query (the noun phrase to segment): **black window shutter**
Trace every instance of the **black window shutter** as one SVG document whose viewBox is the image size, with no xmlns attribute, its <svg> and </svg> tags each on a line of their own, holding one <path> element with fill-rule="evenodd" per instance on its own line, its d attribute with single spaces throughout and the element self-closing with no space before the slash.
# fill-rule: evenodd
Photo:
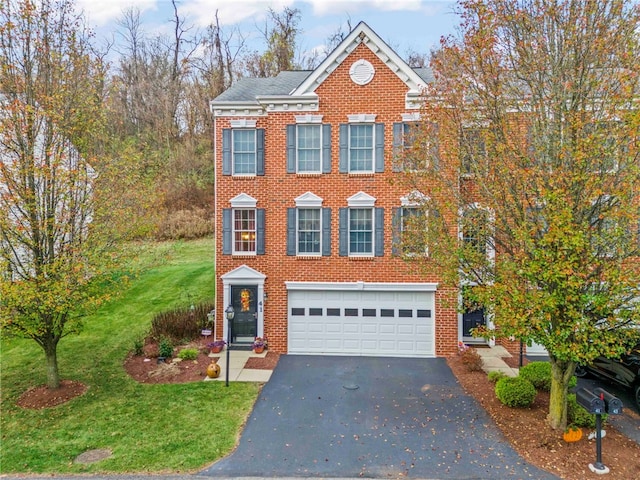
<svg viewBox="0 0 640 480">
<path fill-rule="evenodd" d="M 375 126 L 375 172 L 380 173 L 384 171 L 384 123 L 376 123 Z"/>
<path fill-rule="evenodd" d="M 287 173 L 296 173 L 296 125 L 286 125 L 286 137 L 287 159 Z"/>
<path fill-rule="evenodd" d="M 223 209 L 222 226 L 223 234 L 222 238 L 223 242 L 222 249 L 222 253 L 226 255 L 232 255 L 232 209 L 230 208 Z"/>
<path fill-rule="evenodd" d="M 265 129 L 256 129 L 256 175 L 264 176 L 265 172 Z"/>
<path fill-rule="evenodd" d="M 400 251 L 401 233 L 401 217 L 402 209 L 397 207 L 392 209 L 392 239 L 393 237 L 392 246 L 392 255 L 399 255 Z"/>
<path fill-rule="evenodd" d="M 340 124 L 339 131 L 339 173 L 348 173 L 348 159 L 349 155 L 348 136 L 348 124 Z"/>
<path fill-rule="evenodd" d="M 265 209 L 256 209 L 256 254 L 261 255 L 265 255 Z"/>
<path fill-rule="evenodd" d="M 375 208 L 375 256 L 384 256 L 384 208 Z"/>
<path fill-rule="evenodd" d="M 392 164 L 392 172 L 398 172 L 402 171 L 403 157 L 403 126 L 404 124 L 400 122 L 395 122 L 397 123 L 393 123 L 393 152 L 394 158 Z"/>
<path fill-rule="evenodd" d="M 348 228 L 348 208 L 339 208 L 339 256 L 348 256 L 348 245 L 349 241 Z"/>
<path fill-rule="evenodd" d="M 232 129 L 223 129 L 222 136 L 222 171 L 223 175 L 232 175 Z"/>
<path fill-rule="evenodd" d="M 289 256 L 295 256 L 297 251 L 296 245 L 297 241 L 296 214 L 296 208 L 287 208 L 287 237 L 286 254 Z"/>
<path fill-rule="evenodd" d="M 434 169 L 438 169 L 440 164 L 439 133 L 439 124 L 433 122 L 431 132 L 431 153 L 430 151 L 431 157 L 431 164 Z"/>
<path fill-rule="evenodd" d="M 332 141 L 331 136 L 331 124 L 323 124 L 322 127 L 322 170 L 323 173 L 331 173 L 331 165 L 332 161 L 331 154 L 331 145 Z"/>
<path fill-rule="evenodd" d="M 322 208 L 322 256 L 331 256 L 331 208 Z"/>
</svg>

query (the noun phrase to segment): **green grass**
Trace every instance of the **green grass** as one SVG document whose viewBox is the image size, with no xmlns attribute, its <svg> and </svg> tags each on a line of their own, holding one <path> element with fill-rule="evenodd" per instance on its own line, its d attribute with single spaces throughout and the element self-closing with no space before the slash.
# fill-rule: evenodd
<svg viewBox="0 0 640 480">
<path fill-rule="evenodd" d="M 145 269 L 120 295 L 86 318 L 84 331 L 79 335 L 66 337 L 58 345 L 58 358 L 61 378 L 81 381 L 89 387 L 86 394 L 62 405 L 38 411 L 23 409 L 15 405 L 18 398 L 28 388 L 45 383 L 45 365 L 43 351 L 31 340 L 2 338 L 0 354 L 1 419 L 0 473 L 42 473 L 193 472 L 228 454 L 234 446 L 241 428 L 257 397 L 260 385 L 243 383 L 201 382 L 182 384 L 151 385 L 135 383 L 123 370 L 123 362 L 128 352 L 133 349 L 134 340 L 145 334 L 155 313 L 175 307 L 213 299 L 214 289 L 213 242 L 208 240 L 148 246 L 143 260 L 154 265 Z M 72 463 L 75 457 L 87 450 L 97 448 L 112 449 L 113 457 L 93 464 L 83 465 Z"/>
</svg>

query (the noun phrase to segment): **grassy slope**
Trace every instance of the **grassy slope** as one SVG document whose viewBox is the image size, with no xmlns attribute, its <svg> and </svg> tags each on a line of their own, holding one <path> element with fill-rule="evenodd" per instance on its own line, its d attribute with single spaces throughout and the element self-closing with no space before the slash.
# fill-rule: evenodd
<svg viewBox="0 0 640 480">
<path fill-rule="evenodd" d="M 0 473 L 74 473 L 192 471 L 215 461 L 233 448 L 240 429 L 257 396 L 259 385 L 233 383 L 227 388 L 220 382 L 202 382 L 178 385 L 143 385 L 131 380 L 123 370 L 122 364 L 135 339 L 145 334 L 154 313 L 173 307 L 214 298 L 213 241 L 207 240 L 150 247 L 147 255 L 156 257 L 156 266 L 146 270 L 120 295 L 87 319 L 82 334 L 62 339 L 58 349 L 61 378 L 82 381 L 90 387 L 86 394 L 64 405 L 39 411 L 23 410 L 14 404 L 25 389 L 45 382 L 44 355 L 34 341 L 3 338 L 0 352 L 1 380 L 1 428 Z M 113 458 L 89 465 L 75 465 L 72 460 L 82 452 L 95 448 L 107 448 L 113 451 Z"/>
</svg>

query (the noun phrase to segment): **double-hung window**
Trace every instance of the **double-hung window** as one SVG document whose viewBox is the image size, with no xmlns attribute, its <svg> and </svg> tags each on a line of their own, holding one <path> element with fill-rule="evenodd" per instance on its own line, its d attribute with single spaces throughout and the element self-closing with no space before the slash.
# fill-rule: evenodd
<svg viewBox="0 0 640 480">
<path fill-rule="evenodd" d="M 411 256 L 416 255 L 428 255 L 428 249 L 427 237 L 428 227 L 428 218 L 429 212 L 427 208 L 428 197 L 417 191 L 414 191 L 405 197 L 400 198 L 402 206 L 393 210 L 393 255 L 403 254 Z"/>
<path fill-rule="evenodd" d="M 232 129 L 233 143 L 232 155 L 233 159 L 233 175 L 256 175 L 256 129 Z"/>
<path fill-rule="evenodd" d="M 462 214 L 461 236 L 463 247 L 476 252 L 481 256 L 493 258 L 492 226 L 489 211 L 474 205 L 465 208 Z"/>
<path fill-rule="evenodd" d="M 384 223 L 384 208 L 374 208 L 375 199 L 362 191 L 348 199 L 349 208 L 340 208 L 340 241 L 339 250 L 341 256 L 362 257 L 382 256 L 384 252 L 384 237 L 383 233 Z"/>
<path fill-rule="evenodd" d="M 322 198 L 308 191 L 295 199 L 296 207 L 287 209 L 287 255 L 293 255 L 309 257 L 329 256 L 331 252 L 331 208 L 322 208 Z"/>
<path fill-rule="evenodd" d="M 259 128 L 255 128 L 256 120 L 232 120 L 230 123 L 232 128 L 227 128 L 223 129 L 222 142 L 222 175 L 245 176 L 249 176 L 264 175 L 264 129 Z"/>
<path fill-rule="evenodd" d="M 463 130 L 460 142 L 460 171 L 461 175 L 466 176 L 474 175 L 485 168 L 485 163 L 487 159 L 487 152 L 485 140 L 486 130 L 479 128 L 465 128 Z"/>
<path fill-rule="evenodd" d="M 423 124 L 419 123 L 419 114 L 403 114 L 404 119 L 406 116 L 406 121 L 393 124 L 393 137 L 394 157 L 393 170 L 398 172 L 403 171 L 419 171 L 424 170 L 431 166 L 436 168 L 439 164 L 439 128 L 437 123 L 427 123 Z"/>
<path fill-rule="evenodd" d="M 617 170 L 620 163 L 624 164 L 628 151 L 628 138 L 624 133 L 626 130 L 623 123 L 619 121 L 600 121 L 585 125 L 585 137 L 586 149 L 589 155 L 588 159 L 591 163 L 589 170 L 595 173 L 600 173 L 613 172 Z"/>
<path fill-rule="evenodd" d="M 286 129 L 287 157 L 287 173 L 312 174 L 330 173 L 331 169 L 331 124 L 322 124 L 322 115 L 296 115 L 296 124 L 287 125 Z"/>
<path fill-rule="evenodd" d="M 230 200 L 231 208 L 224 208 L 222 221 L 223 231 L 223 254 L 242 255 L 261 255 L 265 253 L 265 209 L 256 208 L 256 200 L 248 195 L 243 193 Z"/>
<path fill-rule="evenodd" d="M 349 124 L 340 124 L 340 146 L 339 169 L 340 173 L 365 174 L 384 172 L 384 123 L 374 123 L 375 115 L 363 114 L 361 115 L 349 115 Z"/>
</svg>

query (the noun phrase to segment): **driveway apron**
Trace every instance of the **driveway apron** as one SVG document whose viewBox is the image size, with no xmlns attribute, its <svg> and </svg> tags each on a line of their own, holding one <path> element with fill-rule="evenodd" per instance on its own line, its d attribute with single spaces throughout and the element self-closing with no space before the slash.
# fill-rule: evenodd
<svg viewBox="0 0 640 480">
<path fill-rule="evenodd" d="M 464 392 L 443 359 L 301 356 L 282 355 L 270 380 L 264 387 L 248 419 L 236 451 L 198 474 L 220 477 L 333 477 L 461 479 L 494 479 L 517 478 L 553 479 L 557 477 L 528 464 L 511 448 L 488 415 L 475 400 Z"/>
</svg>

